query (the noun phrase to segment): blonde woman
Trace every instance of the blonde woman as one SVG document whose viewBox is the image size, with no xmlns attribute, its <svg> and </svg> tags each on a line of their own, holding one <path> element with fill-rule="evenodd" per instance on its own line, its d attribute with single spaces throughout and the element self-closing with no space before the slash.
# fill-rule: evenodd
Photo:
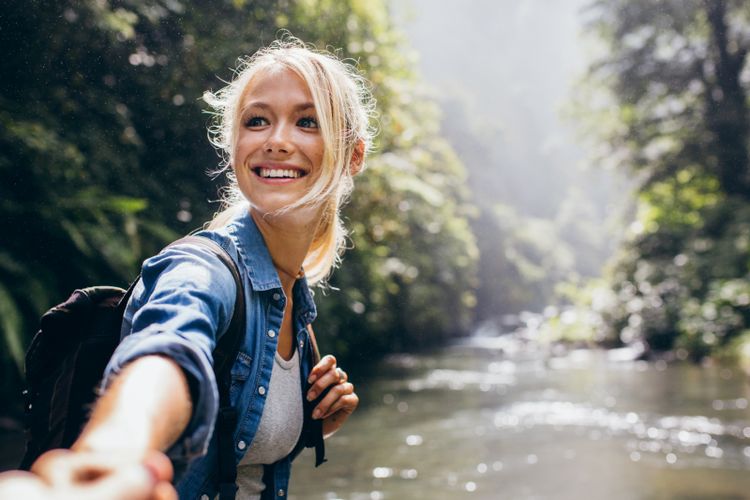
<svg viewBox="0 0 750 500">
<path fill-rule="evenodd" d="M 291 460 L 303 446 L 315 446 L 320 453 L 323 438 L 332 435 L 358 406 L 358 396 L 333 356 L 326 356 L 312 367 L 308 326 L 317 315 L 308 285 L 322 282 L 338 262 L 346 234 L 338 212 L 352 188 L 352 177 L 361 170 L 371 137 L 368 124 L 372 103 L 363 81 L 350 66 L 330 55 L 311 50 L 295 39 L 276 42 L 241 64 L 232 83 L 205 98 L 216 111 L 217 123 L 210 131 L 213 143 L 221 150 L 230 181 L 224 208 L 201 234 L 221 244 L 235 259 L 244 281 L 247 322 L 245 339 L 232 369 L 231 401 L 240 411 L 234 438 L 239 498 L 286 498 Z M 214 430 L 218 405 L 216 381 L 212 369 L 212 350 L 232 317 L 236 286 L 230 272 L 214 254 L 190 245 L 173 246 L 143 263 L 142 276 L 125 313 L 122 341 L 106 370 L 105 390 L 72 453 L 43 455 L 33 469 L 53 484 L 69 483 L 106 473 L 96 457 L 118 455 L 123 463 L 140 462 L 151 450 L 165 450 L 175 462 L 189 464 L 174 488 L 181 498 L 215 498 L 218 493 L 216 436 Z M 176 491 L 162 488 L 157 498 L 172 498 Z M 317 404 L 309 404 L 329 389 Z"/>
</svg>

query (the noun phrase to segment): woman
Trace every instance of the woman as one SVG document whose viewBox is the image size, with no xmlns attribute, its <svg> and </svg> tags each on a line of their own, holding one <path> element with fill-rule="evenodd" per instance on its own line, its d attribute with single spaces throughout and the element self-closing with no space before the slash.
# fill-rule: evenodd
<svg viewBox="0 0 750 500">
<path fill-rule="evenodd" d="M 216 109 L 217 125 L 211 129 L 212 141 L 222 152 L 230 181 L 225 207 L 202 233 L 224 247 L 237 263 L 244 280 L 247 321 L 246 336 L 232 370 L 231 402 L 241 411 L 234 439 L 240 498 L 285 498 L 292 459 L 303 445 L 309 444 L 314 421 L 322 422 L 322 435 L 332 435 L 358 406 L 358 397 L 333 356 L 326 356 L 312 367 L 308 329 L 316 314 L 308 283 L 321 283 L 337 263 L 346 237 L 338 212 L 352 188 L 352 177 L 361 170 L 371 136 L 368 124 L 371 102 L 362 79 L 350 67 L 332 56 L 312 51 L 295 39 L 275 43 L 243 63 L 231 84 L 205 99 Z M 42 456 L 33 469 L 52 482 L 73 482 L 83 477 L 106 474 L 97 464 L 97 455 L 115 453 L 125 462 L 139 462 L 152 450 L 166 450 L 175 463 L 189 463 L 176 488 L 180 498 L 213 498 L 217 493 L 217 452 L 214 431 L 218 399 L 211 352 L 231 319 L 236 286 L 229 270 L 211 253 L 188 244 L 170 247 L 143 264 L 142 277 L 125 312 L 123 339 L 106 371 L 103 394 L 74 449 L 77 466 L 64 456 Z M 313 407 L 302 400 L 314 401 L 328 389 L 328 393 Z M 85 466 L 80 465 L 82 456 L 91 457 Z"/>
</svg>

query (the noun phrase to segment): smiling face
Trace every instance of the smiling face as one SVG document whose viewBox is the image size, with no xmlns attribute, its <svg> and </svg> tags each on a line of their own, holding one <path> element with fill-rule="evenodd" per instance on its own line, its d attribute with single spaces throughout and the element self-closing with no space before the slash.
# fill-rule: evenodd
<svg viewBox="0 0 750 500">
<path fill-rule="evenodd" d="M 302 198 L 319 175 L 324 155 L 324 141 L 320 131 L 312 95 L 304 80 L 290 69 L 281 67 L 263 71 L 252 79 L 241 103 L 241 111 L 234 155 L 234 168 L 240 190 L 250 202 L 252 210 L 261 215 L 268 215 L 288 207 Z"/>
</svg>

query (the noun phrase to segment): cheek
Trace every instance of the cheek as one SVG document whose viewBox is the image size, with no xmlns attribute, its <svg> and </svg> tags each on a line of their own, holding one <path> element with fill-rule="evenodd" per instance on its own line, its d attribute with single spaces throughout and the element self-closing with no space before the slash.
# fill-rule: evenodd
<svg viewBox="0 0 750 500">
<path fill-rule="evenodd" d="M 237 136 L 236 145 L 234 149 L 235 154 L 241 165 L 241 163 L 245 161 L 247 156 L 257 150 L 262 140 L 257 134 L 241 133 Z"/>
<path fill-rule="evenodd" d="M 319 168 L 322 162 L 324 154 L 324 146 L 322 138 L 317 137 L 309 142 L 306 148 L 308 157 L 315 167 Z"/>
</svg>

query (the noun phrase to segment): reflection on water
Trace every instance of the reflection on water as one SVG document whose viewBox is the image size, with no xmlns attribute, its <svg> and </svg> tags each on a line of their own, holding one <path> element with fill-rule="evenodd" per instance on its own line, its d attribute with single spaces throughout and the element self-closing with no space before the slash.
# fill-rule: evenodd
<svg viewBox="0 0 750 500">
<path fill-rule="evenodd" d="M 744 375 L 727 369 L 629 361 L 626 354 L 582 350 L 555 354 L 507 334 L 500 337 L 480 336 L 432 355 L 394 357 L 382 365 L 377 379 L 357 389 L 362 401 L 360 409 L 340 433 L 328 441 L 328 463 L 316 470 L 311 467 L 312 456 L 302 456 L 296 461 L 290 499 L 441 499 L 464 498 L 487 499 L 750 499 L 750 388 Z"/>
</svg>

